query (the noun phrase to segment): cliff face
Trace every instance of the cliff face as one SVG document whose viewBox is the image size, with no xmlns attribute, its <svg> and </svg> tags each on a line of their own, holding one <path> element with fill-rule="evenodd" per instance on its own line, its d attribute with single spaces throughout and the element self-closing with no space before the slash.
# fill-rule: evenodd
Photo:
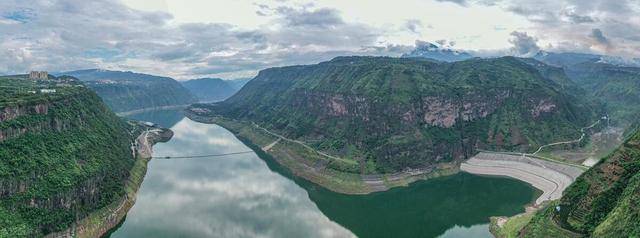
<svg viewBox="0 0 640 238">
<path fill-rule="evenodd" d="M 0 106 L 0 228 L 0 237 L 38 236 L 65 229 L 76 220 L 85 217 L 91 212 L 121 198 L 125 193 L 123 185 L 135 160 L 132 155 L 130 127 L 107 108 L 96 94 L 83 87 L 64 90 L 65 96 L 49 97 L 45 95 L 36 100 Z"/>
<path fill-rule="evenodd" d="M 588 123 L 595 114 L 589 105 L 571 94 L 564 92 L 561 85 L 544 76 L 535 68 L 515 58 L 504 58 L 484 60 L 476 59 L 453 63 L 438 63 L 425 60 L 363 57 L 342 57 L 316 65 L 276 68 L 264 70 L 235 95 L 224 102 L 197 106 L 208 109 L 211 115 L 221 115 L 230 118 L 251 121 L 286 135 L 306 142 L 319 149 L 356 160 L 363 164 L 375 163 L 375 172 L 390 172 L 431 165 L 435 163 L 463 159 L 473 154 L 477 149 L 525 151 L 544 143 L 564 138 L 572 138 L 579 134 L 578 128 Z"/>
</svg>

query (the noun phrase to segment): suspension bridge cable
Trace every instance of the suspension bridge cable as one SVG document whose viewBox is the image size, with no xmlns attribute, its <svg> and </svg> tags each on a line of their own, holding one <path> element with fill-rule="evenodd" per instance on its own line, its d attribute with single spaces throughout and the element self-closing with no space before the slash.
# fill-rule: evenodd
<svg viewBox="0 0 640 238">
<path fill-rule="evenodd" d="M 224 156 L 235 155 L 251 153 L 254 153 L 254 151 L 242 151 L 240 152 L 227 153 L 217 154 L 199 155 L 179 156 L 155 156 L 151 158 L 156 159 L 180 159 L 197 158 L 216 157 L 220 157 Z"/>
</svg>

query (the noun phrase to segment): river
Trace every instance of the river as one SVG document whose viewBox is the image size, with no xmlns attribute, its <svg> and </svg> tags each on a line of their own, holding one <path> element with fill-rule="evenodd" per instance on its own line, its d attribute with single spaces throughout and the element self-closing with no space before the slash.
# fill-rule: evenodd
<svg viewBox="0 0 640 238">
<path fill-rule="evenodd" d="M 291 175 L 288 171 L 266 157 L 253 153 L 220 157 L 185 159 L 154 159 L 150 161 L 147 174 L 138 194 L 136 203 L 121 224 L 111 232 L 110 237 L 380 237 L 492 237 L 488 230 L 489 216 L 507 216 L 524 212 L 524 206 L 534 200 L 538 192 L 527 184 L 507 178 L 485 177 L 462 173 L 451 176 L 416 182 L 407 187 L 396 188 L 388 191 L 366 195 L 347 195 L 335 193 Z M 219 126 L 194 122 L 183 116 L 180 111 L 164 110 L 128 116 L 135 119 L 155 122 L 172 129 L 175 134 L 170 142 L 158 144 L 154 147 L 154 156 L 175 156 L 229 153 L 250 150 L 230 132 Z"/>
</svg>

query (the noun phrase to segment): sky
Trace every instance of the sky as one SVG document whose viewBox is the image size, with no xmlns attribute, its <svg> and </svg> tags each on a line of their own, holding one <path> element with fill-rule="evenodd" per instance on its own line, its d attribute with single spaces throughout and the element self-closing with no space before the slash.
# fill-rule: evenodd
<svg viewBox="0 0 640 238">
<path fill-rule="evenodd" d="M 541 50 L 560 52 L 576 52 L 602 54 L 632 58 L 640 56 L 640 0 L 540 0 L 536 1 L 514 0 L 405 0 L 383 1 L 361 0 L 84 0 L 1 0 L 0 5 L 0 74 L 24 73 L 31 70 L 45 70 L 56 72 L 92 68 L 133 71 L 171 77 L 181 80 L 205 77 L 220 77 L 228 79 L 254 76 L 259 70 L 271 67 L 322 62 L 337 56 L 348 55 L 398 56 L 411 50 L 422 41 L 438 42 L 447 47 L 466 50 L 478 56 L 531 56 Z"/>
</svg>

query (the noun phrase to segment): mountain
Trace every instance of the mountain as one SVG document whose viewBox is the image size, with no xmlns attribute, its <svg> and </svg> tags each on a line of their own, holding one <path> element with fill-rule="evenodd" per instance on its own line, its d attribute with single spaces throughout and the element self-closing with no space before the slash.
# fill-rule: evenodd
<svg viewBox="0 0 640 238">
<path fill-rule="evenodd" d="M 534 67 L 516 58 L 474 59 L 450 63 L 411 58 L 365 57 L 339 57 L 329 61 L 314 65 L 282 67 L 263 70 L 234 96 L 220 103 L 196 105 L 190 110 L 199 116 L 228 118 L 236 123 L 252 123 L 293 140 L 307 144 L 313 148 L 358 164 L 354 167 L 336 169 L 361 174 L 390 173 L 410 169 L 429 167 L 439 163 L 458 162 L 475 154 L 478 149 L 516 151 L 531 151 L 545 143 L 573 138 L 579 133 L 579 128 L 592 122 L 596 115 L 591 105 L 580 98 L 564 91 L 563 86 L 544 76 Z"/>
<path fill-rule="evenodd" d="M 238 78 L 240 79 L 236 79 L 228 80 L 227 83 L 237 90 L 240 90 L 245 84 L 249 82 L 252 78 Z"/>
<path fill-rule="evenodd" d="M 608 110 L 614 120 L 622 124 L 627 124 L 633 122 L 636 117 L 640 114 L 640 80 L 640 67 L 636 67 L 611 64 L 604 60 L 602 56 L 596 55 L 569 53 L 554 53 L 545 52 L 537 54 L 536 58 L 548 64 L 555 65 L 563 67 L 567 75 L 578 85 L 583 88 L 588 96 L 592 98 L 601 100 L 607 104 Z"/>
<path fill-rule="evenodd" d="M 119 221 L 116 216 L 122 218 L 127 211 L 105 217 L 95 212 L 105 209 L 113 210 L 129 206 L 127 193 L 139 185 L 131 180 L 134 173 L 144 173 L 144 161 L 133 154 L 132 144 L 139 131 L 115 115 L 94 92 L 77 83 L 59 85 L 59 79 L 37 84 L 30 80 L 2 78 L 0 82 L 0 139 L 0 237 L 38 237 L 76 227 L 83 233 L 74 233 L 81 237 L 98 236 L 112 226 L 117 225 Z M 37 91 L 41 88 L 56 90 L 44 94 Z M 79 221 L 89 217 L 93 218 L 92 222 L 84 223 Z M 32 89 L 35 93 L 29 93 Z"/>
<path fill-rule="evenodd" d="M 73 76 L 83 81 L 89 87 L 97 93 L 114 112 L 123 112 L 146 108 L 189 104 L 197 101 L 196 98 L 185 88 L 178 82 L 172 78 L 129 72 L 90 69 L 84 70 L 59 73 L 59 75 L 68 75 Z"/>
<path fill-rule="evenodd" d="M 600 60 L 601 56 L 599 55 L 579 53 L 573 53 L 569 52 L 565 53 L 558 53 L 543 51 L 541 51 L 532 57 L 537 60 L 538 60 L 547 64 L 565 68 L 571 66 L 587 62 L 594 62 Z"/>
<path fill-rule="evenodd" d="M 407 58 L 425 58 L 434 59 L 440 61 L 450 62 L 466 60 L 474 57 L 468 53 L 447 48 L 440 47 L 434 44 L 426 42 L 421 42 L 423 43 L 417 45 L 415 49 L 409 53 L 404 54 L 400 57 Z"/>
<path fill-rule="evenodd" d="M 234 87 L 227 81 L 217 78 L 203 78 L 201 79 L 196 79 L 183 82 L 182 81 L 182 85 L 189 90 L 192 94 L 196 96 L 200 102 L 211 102 L 220 101 L 224 100 L 232 95 L 239 90 Z"/>
<path fill-rule="evenodd" d="M 635 131 L 620 147 L 582 175 L 565 191 L 561 200 L 556 204 L 538 212 L 529 223 L 520 232 L 519 237 L 577 237 L 567 230 L 590 237 L 640 237 L 640 231 L 640 186 L 640 131 Z"/>
</svg>

